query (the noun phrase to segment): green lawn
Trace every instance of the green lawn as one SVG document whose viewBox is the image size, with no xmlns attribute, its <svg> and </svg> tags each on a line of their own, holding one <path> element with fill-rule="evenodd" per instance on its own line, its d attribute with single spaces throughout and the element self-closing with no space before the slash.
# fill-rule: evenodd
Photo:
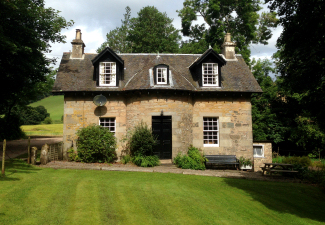
<svg viewBox="0 0 325 225">
<path fill-rule="evenodd" d="M 25 125 L 21 126 L 21 128 L 25 133 L 28 136 L 62 136 L 63 134 L 63 124 L 41 124 L 39 125 Z"/>
<path fill-rule="evenodd" d="M 63 114 L 64 106 L 64 97 L 63 95 L 60 95 L 56 96 L 51 96 L 43 99 L 37 102 L 30 104 L 30 106 L 35 107 L 40 105 L 44 106 L 47 110 L 48 113 L 50 113 L 50 116 L 53 121 L 54 122 L 58 123 L 62 123 L 61 120 Z"/>
<path fill-rule="evenodd" d="M 299 184 L 258 181 L 176 174 L 132 172 L 69 170 L 60 170 L 31 167 L 20 161 L 16 160 L 11 162 L 6 171 L 7 178 L 0 178 L 0 224 L 132 224 L 287 224 L 324 224 L 325 195 L 316 187 Z"/>
</svg>

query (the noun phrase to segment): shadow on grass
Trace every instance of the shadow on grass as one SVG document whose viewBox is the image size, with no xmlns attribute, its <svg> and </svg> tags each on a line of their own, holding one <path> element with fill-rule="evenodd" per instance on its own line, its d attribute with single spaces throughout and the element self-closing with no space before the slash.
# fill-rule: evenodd
<svg viewBox="0 0 325 225">
<path fill-rule="evenodd" d="M 24 161 L 19 159 L 11 159 L 5 161 L 5 177 L 1 177 L 0 175 L 0 181 L 17 181 L 21 179 L 13 177 L 11 176 L 15 176 L 13 175 L 21 173 L 25 174 L 34 173 L 40 170 L 41 169 L 36 168 L 33 166 L 28 164 Z M 0 161 L 1 166 L 2 165 L 2 161 Z"/>
<path fill-rule="evenodd" d="M 240 189 L 244 191 L 250 195 L 254 200 L 259 202 L 267 207 L 268 209 L 282 213 L 292 214 L 301 218 L 306 218 L 311 219 L 315 221 L 321 222 L 325 222 L 324 212 L 323 210 L 325 207 L 325 196 L 318 187 L 314 187 L 297 183 L 268 182 L 264 181 L 254 181 L 234 179 L 225 179 L 225 182 L 229 185 L 235 188 Z"/>
</svg>

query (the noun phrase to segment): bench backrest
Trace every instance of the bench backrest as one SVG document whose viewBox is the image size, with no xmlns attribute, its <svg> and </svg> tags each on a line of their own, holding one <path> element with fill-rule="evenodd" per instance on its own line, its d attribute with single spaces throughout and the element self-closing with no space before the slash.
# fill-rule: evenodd
<svg viewBox="0 0 325 225">
<path fill-rule="evenodd" d="M 223 162 L 237 162 L 237 159 L 235 155 L 205 155 L 205 157 L 209 160 L 207 161 Z"/>
</svg>

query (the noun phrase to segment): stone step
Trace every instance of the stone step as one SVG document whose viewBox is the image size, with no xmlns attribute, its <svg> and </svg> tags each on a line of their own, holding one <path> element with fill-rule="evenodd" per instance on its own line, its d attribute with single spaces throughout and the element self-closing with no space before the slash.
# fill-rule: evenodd
<svg viewBox="0 0 325 225">
<path fill-rule="evenodd" d="M 160 160 L 160 164 L 162 165 L 163 164 L 172 164 L 172 160 L 170 159 L 162 159 L 164 160 Z"/>
</svg>

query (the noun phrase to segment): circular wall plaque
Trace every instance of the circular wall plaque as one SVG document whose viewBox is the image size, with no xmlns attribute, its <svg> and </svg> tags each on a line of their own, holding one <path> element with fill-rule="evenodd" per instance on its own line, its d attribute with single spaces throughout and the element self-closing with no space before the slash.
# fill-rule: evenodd
<svg viewBox="0 0 325 225">
<path fill-rule="evenodd" d="M 94 104 L 97 106 L 103 106 L 105 105 L 107 101 L 106 97 L 101 94 L 102 95 L 96 95 L 93 100 Z"/>
</svg>

